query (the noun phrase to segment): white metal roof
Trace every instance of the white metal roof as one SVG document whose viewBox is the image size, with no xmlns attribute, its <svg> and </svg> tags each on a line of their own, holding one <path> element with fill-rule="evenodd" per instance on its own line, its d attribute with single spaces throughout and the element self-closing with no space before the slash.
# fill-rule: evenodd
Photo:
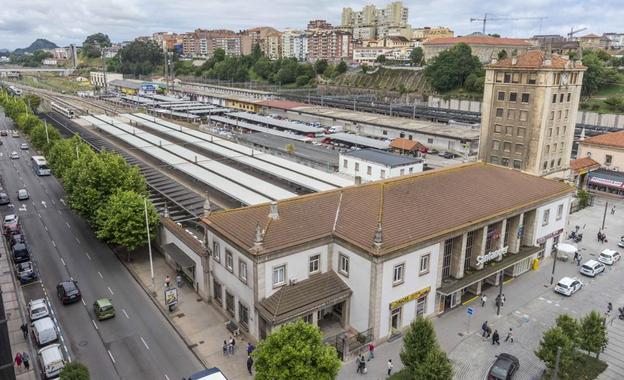
<svg viewBox="0 0 624 380">
<path fill-rule="evenodd" d="M 165 114 L 179 117 L 191 119 L 196 119 L 200 117 L 200 116 L 189 113 L 184 112 L 180 112 L 164 109 L 153 109 L 152 111 L 163 114 Z"/>
<path fill-rule="evenodd" d="M 348 143 L 366 147 L 370 147 L 378 149 L 389 149 L 390 143 L 385 141 L 347 133 L 340 132 L 326 136 L 333 140 L 343 141 Z"/>
<path fill-rule="evenodd" d="M 303 133 L 319 133 L 324 131 L 319 128 L 304 124 L 296 123 L 286 120 L 280 120 L 270 117 L 256 114 L 252 114 L 244 112 L 234 112 L 229 115 L 232 117 L 236 117 L 250 121 L 257 122 L 270 125 L 281 128 L 288 129 Z"/>
<path fill-rule="evenodd" d="M 293 133 L 290 133 L 260 126 L 258 125 L 248 123 L 243 121 L 239 121 L 225 117 L 215 116 L 211 116 L 210 120 L 216 121 L 230 125 L 247 129 L 255 131 L 269 134 L 298 141 L 307 142 L 311 140 L 311 138 Z"/>
<path fill-rule="evenodd" d="M 176 97 L 169 96 L 157 94 L 151 94 L 147 93 L 142 95 L 144 97 L 153 99 L 161 101 L 183 101 L 183 100 Z"/>
</svg>

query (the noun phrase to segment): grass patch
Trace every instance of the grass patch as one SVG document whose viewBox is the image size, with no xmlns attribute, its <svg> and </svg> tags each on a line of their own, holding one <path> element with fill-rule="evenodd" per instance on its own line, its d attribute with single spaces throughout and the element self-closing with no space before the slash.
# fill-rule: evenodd
<svg viewBox="0 0 624 380">
<path fill-rule="evenodd" d="M 569 377 L 560 376 L 559 380 L 594 380 L 609 366 L 603 361 L 594 357 L 579 352 L 570 371 L 572 375 Z M 550 380 L 552 375 L 548 372 L 542 377 L 542 380 Z"/>
<path fill-rule="evenodd" d="M 78 82 L 72 77 L 46 76 L 43 75 L 39 76 L 24 76 L 21 82 L 30 86 L 59 92 L 63 92 L 70 94 L 80 91 L 91 90 L 92 88 L 89 82 Z"/>
<path fill-rule="evenodd" d="M 579 109 L 582 111 L 586 111 L 595 112 L 601 114 L 619 114 L 623 113 L 613 109 L 606 104 L 603 99 L 590 99 L 585 101 L 584 101 L 579 104 Z"/>
<path fill-rule="evenodd" d="M 600 90 L 595 96 L 601 97 L 620 96 L 624 96 L 624 84 L 619 83 L 617 84 L 611 85 Z"/>
<path fill-rule="evenodd" d="M 403 369 L 399 371 L 394 373 L 389 377 L 386 379 L 391 380 L 413 380 L 407 369 Z"/>
<path fill-rule="evenodd" d="M 475 101 L 482 101 L 483 97 L 483 92 L 474 92 L 468 91 L 462 88 L 455 89 L 439 93 L 438 97 L 439 96 L 445 99 L 449 98 L 450 99 L 472 100 Z"/>
</svg>

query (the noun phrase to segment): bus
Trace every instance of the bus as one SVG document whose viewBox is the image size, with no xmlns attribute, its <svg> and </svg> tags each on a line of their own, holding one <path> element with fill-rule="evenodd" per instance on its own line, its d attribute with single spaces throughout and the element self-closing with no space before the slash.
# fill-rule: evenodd
<svg viewBox="0 0 624 380">
<path fill-rule="evenodd" d="M 207 369 L 203 370 L 192 375 L 187 380 L 229 380 L 225 376 L 218 368 L 214 367 Z"/>
<path fill-rule="evenodd" d="M 43 156 L 32 156 L 31 163 L 32 161 L 32 166 L 34 171 L 38 176 L 42 176 L 51 175 L 51 171 L 46 160 Z"/>
</svg>

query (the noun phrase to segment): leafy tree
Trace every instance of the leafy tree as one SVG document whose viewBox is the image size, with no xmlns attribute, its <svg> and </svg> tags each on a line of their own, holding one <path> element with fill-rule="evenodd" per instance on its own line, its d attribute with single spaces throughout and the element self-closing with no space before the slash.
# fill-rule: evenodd
<svg viewBox="0 0 624 380">
<path fill-rule="evenodd" d="M 604 100 L 604 102 L 610 110 L 617 112 L 624 112 L 624 97 L 620 96 L 611 96 Z"/>
<path fill-rule="evenodd" d="M 309 76 L 305 75 L 301 75 L 297 77 L 295 83 L 296 81 L 297 86 L 302 87 L 306 85 L 310 82 L 311 78 Z"/>
<path fill-rule="evenodd" d="M 253 44 L 251 54 L 254 63 L 258 61 L 264 55 L 262 51 L 261 47 L 258 43 L 254 43 L 256 44 Z"/>
<path fill-rule="evenodd" d="M 317 60 L 314 64 L 314 68 L 317 74 L 323 74 L 326 70 L 329 65 L 327 60 L 325 59 L 319 59 L 321 60 Z"/>
<path fill-rule="evenodd" d="M 499 51 L 497 55 L 498 60 L 502 60 L 507 58 L 508 55 L 506 50 L 504 49 L 503 49 Z"/>
<path fill-rule="evenodd" d="M 484 88 L 484 82 L 485 78 L 483 76 L 479 76 L 478 74 L 473 72 L 469 74 L 464 83 L 464 88 L 469 91 L 474 92 L 482 92 Z"/>
<path fill-rule="evenodd" d="M 424 71 L 425 76 L 429 79 L 433 88 L 439 91 L 444 91 L 449 90 L 463 86 L 466 79 L 472 73 L 476 73 L 481 74 L 483 71 L 482 66 L 478 58 L 472 55 L 470 47 L 463 43 L 459 43 L 451 48 L 440 53 L 437 57 L 433 58 Z"/>
<path fill-rule="evenodd" d="M 540 342 L 538 349 L 535 353 L 537 357 L 543 361 L 551 372 L 554 370 L 556 361 L 557 351 L 560 346 L 561 349 L 559 367 L 559 376 L 562 377 L 569 375 L 574 361 L 575 353 L 574 344 L 566 335 L 560 327 L 553 327 L 545 332 Z"/>
<path fill-rule="evenodd" d="M 41 103 L 41 99 L 40 97 L 36 95 L 29 94 L 25 96 L 24 97 L 24 102 L 28 105 L 29 105 L 31 112 L 36 112 L 38 108 Z"/>
<path fill-rule="evenodd" d="M 131 74 L 136 76 L 143 75 L 148 75 L 154 72 L 164 61 L 164 56 L 161 48 L 154 41 L 148 41 L 136 40 L 120 49 L 115 58 L 109 61 L 108 67 L 109 71 L 119 72 L 125 74 Z"/>
<path fill-rule="evenodd" d="M 382 64 L 386 62 L 386 56 L 382 54 L 382 55 L 377 56 L 376 60 L 374 61 L 381 64 Z"/>
<path fill-rule="evenodd" d="M 107 242 L 119 245 L 124 247 L 129 251 L 133 251 L 137 248 L 147 244 L 145 213 L 145 194 L 140 194 L 134 191 L 128 190 L 115 192 L 97 211 L 96 227 L 97 229 L 97 237 Z M 152 203 L 148 201 L 147 208 L 151 239 L 155 238 L 159 222 L 159 217 L 155 208 Z"/>
<path fill-rule="evenodd" d="M 90 378 L 88 368 L 84 365 L 78 362 L 67 363 L 63 368 L 60 373 L 60 380 L 89 380 Z"/>
<path fill-rule="evenodd" d="M 579 206 L 581 209 L 586 207 L 589 205 L 590 199 L 590 195 L 588 191 L 584 190 L 580 190 L 577 192 L 577 196 L 579 200 Z"/>
<path fill-rule="evenodd" d="M 46 156 L 49 153 L 51 148 L 62 138 L 56 129 L 50 126 L 47 129 L 47 134 L 45 124 L 40 123 L 31 130 L 30 136 L 32 144 L 38 149 L 43 151 Z"/>
<path fill-rule="evenodd" d="M 564 334 L 568 337 L 574 346 L 575 348 L 579 341 L 579 333 L 580 327 L 578 321 L 570 316 L 566 314 L 561 314 L 556 319 L 556 326 L 560 328 Z"/>
<path fill-rule="evenodd" d="M 89 58 L 100 57 L 102 48 L 109 47 L 111 46 L 111 42 L 107 34 L 100 33 L 96 33 L 86 37 L 86 38 L 82 45 L 82 54 Z"/>
<path fill-rule="evenodd" d="M 420 47 L 415 47 L 410 53 L 409 58 L 412 65 L 420 66 L 422 64 L 424 57 L 424 53 L 422 48 Z"/>
<path fill-rule="evenodd" d="M 335 70 L 338 75 L 343 74 L 348 70 L 348 68 L 346 62 L 343 60 L 341 60 L 336 67 L 336 70 Z"/>
<path fill-rule="evenodd" d="M 598 91 L 607 86 L 617 82 L 620 79 L 618 74 L 614 69 L 605 67 L 605 63 L 594 52 L 584 53 L 582 61 L 583 65 L 587 67 L 583 77 L 582 95 L 587 96 L 595 95 Z"/>
<path fill-rule="evenodd" d="M 25 133 L 28 134 L 38 125 L 42 124 L 41 120 L 33 114 L 25 113 L 21 113 L 15 120 L 18 127 L 20 129 Z"/>
<path fill-rule="evenodd" d="M 602 352 L 606 346 L 608 341 L 605 320 L 598 312 L 593 311 L 580 320 L 579 339 L 580 343 L 579 347 L 585 350 L 589 353 L 595 353 L 598 359 L 600 352 Z"/>
<path fill-rule="evenodd" d="M 323 344 L 319 328 L 301 320 L 291 323 L 287 323 L 271 333 L 266 339 L 260 342 L 257 348 L 252 354 L 255 361 L 256 373 L 256 379 L 262 380 L 319 379 L 334 379 L 339 371 L 341 364 L 334 347 Z"/>
<path fill-rule="evenodd" d="M 438 348 L 435 348 L 428 352 L 424 361 L 418 365 L 413 373 L 414 379 L 423 380 L 453 380 L 453 368 L 445 352 Z"/>
<path fill-rule="evenodd" d="M 369 66 L 366 64 L 362 64 L 361 67 L 362 72 L 365 74 L 369 71 Z"/>
<path fill-rule="evenodd" d="M 323 76 L 327 78 L 331 78 L 335 77 L 335 67 L 332 65 L 328 65 L 324 72 L 323 71 Z"/>
<path fill-rule="evenodd" d="M 91 149 L 86 144 L 82 143 L 78 136 L 74 136 L 71 138 L 59 141 L 50 149 L 50 153 L 48 155 L 48 160 L 51 168 L 57 178 L 63 180 L 67 172 L 71 167 L 73 163 L 79 156 L 83 156 L 90 153 Z"/>
<path fill-rule="evenodd" d="M 215 62 L 221 62 L 225 60 L 226 56 L 225 50 L 221 48 L 218 48 L 213 51 L 212 60 Z"/>
<path fill-rule="evenodd" d="M 612 57 L 611 56 L 611 55 L 604 50 L 600 49 L 592 51 L 598 58 L 604 62 L 610 61 Z"/>
<path fill-rule="evenodd" d="M 268 79 L 269 78 L 271 73 L 272 73 L 271 68 L 271 62 L 268 58 L 261 56 L 256 62 L 253 67 L 254 72 L 259 76 L 264 79 Z"/>
<path fill-rule="evenodd" d="M 416 320 L 412 321 L 408 330 L 403 339 L 403 346 L 400 355 L 401 361 L 413 376 L 417 373 L 418 366 L 425 361 L 429 352 L 439 349 L 433 325 L 431 321 L 420 316 Z"/>
</svg>

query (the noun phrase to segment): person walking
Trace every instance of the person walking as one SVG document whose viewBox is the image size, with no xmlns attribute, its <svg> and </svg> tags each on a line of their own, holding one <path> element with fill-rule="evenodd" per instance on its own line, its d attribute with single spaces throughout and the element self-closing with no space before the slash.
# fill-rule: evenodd
<svg viewBox="0 0 624 380">
<path fill-rule="evenodd" d="M 390 376 L 392 371 L 393 367 L 392 359 L 389 359 L 387 363 L 387 375 Z"/>
<path fill-rule="evenodd" d="M 222 347 L 223 352 L 223 356 L 227 356 L 229 352 L 229 346 L 226 340 L 224 340 L 223 343 L 223 349 Z"/>
<path fill-rule="evenodd" d="M 255 347 L 251 342 L 248 342 L 247 347 L 247 352 L 249 356 L 253 351 L 254 351 Z"/>
<path fill-rule="evenodd" d="M 613 307 L 611 302 L 608 302 L 607 309 L 607 314 L 610 314 L 613 308 Z"/>
<path fill-rule="evenodd" d="M 506 342 L 510 341 L 512 344 L 514 340 L 513 337 L 513 333 L 512 328 L 509 328 L 509 330 L 505 339 L 505 343 Z"/>
<path fill-rule="evenodd" d="M 489 338 L 490 337 L 492 333 L 492 330 L 488 325 L 487 330 L 487 334 L 486 338 Z"/>
<path fill-rule="evenodd" d="M 374 359 L 374 350 L 375 346 L 374 346 L 373 342 L 370 342 L 368 346 L 368 357 L 367 361 L 371 361 L 369 360 Z"/>
<path fill-rule="evenodd" d="M 235 346 L 236 342 L 234 337 L 232 335 L 230 338 L 230 350 L 231 348 L 230 354 L 234 354 L 235 352 Z"/>
<path fill-rule="evenodd" d="M 166 275 L 165 280 L 165 287 L 168 288 L 170 287 L 171 277 L 168 275 Z"/>
<path fill-rule="evenodd" d="M 484 294 L 482 294 L 481 299 L 482 307 L 484 307 L 487 301 L 487 296 Z"/>
<path fill-rule="evenodd" d="M 506 298 L 504 294 L 502 294 L 501 301 L 501 307 L 504 306 L 505 301 L 506 303 Z"/>
<path fill-rule="evenodd" d="M 499 345 L 500 345 L 499 339 L 499 335 L 497 330 L 495 329 L 493 334 L 492 337 L 492 345 L 496 344 Z"/>
<path fill-rule="evenodd" d="M 573 259 L 574 262 L 577 262 L 579 254 L 578 251 L 575 251 Z"/>
<path fill-rule="evenodd" d="M 362 354 L 360 358 L 360 373 L 362 374 L 366 374 L 367 372 L 366 361 L 363 354 Z"/>
<path fill-rule="evenodd" d="M 247 363 L 246 361 L 248 372 L 250 375 L 254 375 L 252 373 L 252 367 L 254 362 L 252 357 L 248 353 Z"/>
<path fill-rule="evenodd" d="M 486 320 L 482 325 L 482 337 L 486 337 L 487 333 L 489 326 L 488 328 L 488 323 Z"/>
<path fill-rule="evenodd" d="M 22 355 L 22 360 L 25 368 L 28 372 L 30 366 L 29 361 L 29 356 L 27 352 L 23 352 Z"/>
<path fill-rule="evenodd" d="M 181 288 L 183 283 L 182 282 L 182 278 L 180 274 L 179 273 L 176 277 L 176 284 L 178 288 Z"/>
<path fill-rule="evenodd" d="M 28 335 L 28 325 L 25 323 L 23 323 L 20 327 L 20 328 L 23 333 L 24 339 L 27 339 Z"/>
<path fill-rule="evenodd" d="M 361 371 L 361 360 L 359 354 L 356 359 L 356 373 L 360 373 Z"/>
<path fill-rule="evenodd" d="M 577 258 L 577 267 L 580 266 L 580 263 L 582 259 L 582 255 L 579 254 Z"/>
<path fill-rule="evenodd" d="M 616 210 L 616 206 L 614 204 L 611 210 L 611 215 L 614 215 Z"/>
<path fill-rule="evenodd" d="M 16 365 L 17 365 L 18 369 L 21 368 L 22 362 L 22 358 L 21 353 L 18 352 L 16 355 L 14 360 Z"/>
</svg>

